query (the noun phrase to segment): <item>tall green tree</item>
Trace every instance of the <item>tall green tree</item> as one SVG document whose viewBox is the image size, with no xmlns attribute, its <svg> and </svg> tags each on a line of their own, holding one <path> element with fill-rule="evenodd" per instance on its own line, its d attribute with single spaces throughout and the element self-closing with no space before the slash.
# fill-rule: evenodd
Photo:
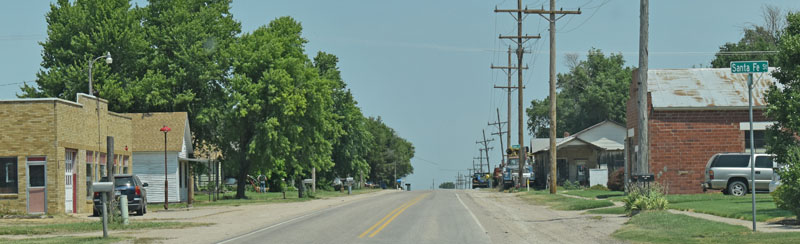
<svg viewBox="0 0 800 244">
<path fill-rule="evenodd" d="M 367 121 L 367 128 L 373 136 L 373 146 L 369 151 L 367 158 L 371 171 L 368 178 L 375 183 L 383 182 L 388 186 L 393 186 L 396 171 L 396 178 L 399 179 L 413 173 L 413 167 L 409 160 L 414 157 L 415 149 L 412 143 L 398 136 L 395 130 L 386 125 L 380 117 L 370 117 Z"/>
<path fill-rule="evenodd" d="M 769 127 L 767 135 L 767 151 L 777 155 L 777 163 L 787 166 L 779 171 L 782 184 L 773 195 L 779 208 L 790 210 L 800 218 L 800 141 L 798 137 L 800 133 L 800 86 L 800 13 L 788 13 L 787 18 L 787 24 L 779 44 L 779 53 L 776 57 L 777 70 L 771 73 L 783 87 L 773 85 L 766 94 L 768 103 L 766 113 L 769 118 L 777 122 L 774 126 Z"/>
<path fill-rule="evenodd" d="M 712 68 L 726 68 L 730 67 L 730 62 L 735 61 L 760 60 L 765 60 L 772 64 L 776 63 L 778 56 L 773 52 L 778 51 L 778 46 L 785 24 L 785 12 L 776 6 L 768 5 L 762 6 L 762 15 L 764 23 L 761 25 L 753 25 L 743 28 L 744 36 L 737 42 L 729 42 L 719 47 L 719 51 L 715 54 L 715 58 L 711 62 Z"/>
<path fill-rule="evenodd" d="M 342 127 L 342 134 L 338 139 L 334 141 L 332 155 L 331 154 L 334 164 L 333 170 L 326 172 L 323 175 L 329 179 L 336 177 L 352 177 L 369 172 L 369 166 L 366 161 L 365 157 L 372 143 L 372 136 L 366 128 L 366 120 L 357 104 L 351 92 L 346 88 L 346 84 L 342 79 L 337 64 L 339 59 L 334 55 L 323 52 L 319 52 L 314 59 L 314 65 L 318 70 L 320 77 L 330 80 L 334 82 L 333 93 L 333 97 L 334 106 L 333 111 L 337 116 L 337 121 Z"/>
<path fill-rule="evenodd" d="M 23 86 L 21 97 L 55 97 L 72 100 L 76 93 L 88 93 L 88 61 L 109 51 L 114 61 L 110 66 L 101 61 L 94 64 L 93 86 L 100 97 L 109 100 L 110 110 L 120 112 L 158 112 L 187 111 L 192 125 L 196 147 L 201 142 L 211 140 L 214 115 L 219 109 L 224 94 L 220 84 L 230 67 L 229 60 L 223 59 L 221 54 L 240 31 L 240 24 L 234 20 L 230 12 L 230 0 L 151 0 L 146 7 L 132 6 L 129 0 L 61 0 L 52 5 L 47 15 L 48 39 L 40 44 L 43 48 L 42 68 L 37 75 L 36 86 Z"/>
<path fill-rule="evenodd" d="M 331 111 L 333 106 L 332 93 L 335 82 L 319 77 L 317 70 L 304 53 L 304 45 L 307 41 L 302 36 L 302 26 L 291 17 L 281 17 L 270 22 L 268 26 L 263 26 L 250 33 L 244 34 L 236 43 L 232 44 L 228 55 L 233 61 L 233 74 L 226 86 L 226 99 L 217 141 L 236 173 L 239 183 L 237 187 L 237 198 L 244 198 L 246 175 L 252 171 L 264 171 L 268 175 L 286 177 L 293 180 L 305 175 L 314 167 L 323 171 L 333 166 L 331 158 L 332 142 L 342 132 L 335 120 L 336 116 Z"/>
<path fill-rule="evenodd" d="M 561 136 L 565 132 L 575 133 L 597 123 L 608 120 L 625 123 L 626 113 L 626 103 L 629 97 L 629 86 L 631 79 L 632 67 L 624 67 L 624 60 L 622 54 L 612 54 L 607 56 L 598 49 L 593 49 L 588 52 L 587 59 L 582 61 L 574 61 L 569 73 L 558 74 L 557 81 L 558 88 L 557 111 L 557 136 Z M 550 120 L 549 113 L 549 97 L 539 100 L 533 100 L 530 107 L 526 109 L 528 116 L 528 126 L 529 132 L 537 137 L 549 137 Z"/>
<path fill-rule="evenodd" d="M 122 111 L 131 107 L 132 95 L 122 88 L 135 81 L 146 68 L 143 64 L 149 47 L 144 30 L 140 24 L 143 12 L 141 8 L 131 6 L 128 0 L 79 0 L 71 2 L 67 0 L 60 0 L 50 6 L 50 10 L 46 15 L 48 36 L 44 42 L 39 42 L 42 47 L 42 69 L 38 72 L 35 86 L 26 85 L 21 88 L 22 93 L 17 96 L 26 98 L 39 97 L 52 97 L 73 100 L 77 93 L 88 93 L 88 62 L 110 51 L 115 61 L 109 65 L 105 64 L 102 59 L 93 66 L 93 86 L 100 96 L 111 100 L 111 110 Z"/>
</svg>

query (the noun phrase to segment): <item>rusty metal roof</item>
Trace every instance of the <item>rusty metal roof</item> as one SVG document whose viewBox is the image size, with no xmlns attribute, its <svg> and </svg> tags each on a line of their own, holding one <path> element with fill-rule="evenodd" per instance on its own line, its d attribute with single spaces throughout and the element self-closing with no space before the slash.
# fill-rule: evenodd
<svg viewBox="0 0 800 244">
<path fill-rule="evenodd" d="M 651 96 L 653 109 L 659 110 L 712 109 L 740 109 L 748 107 L 747 74 L 732 74 L 729 68 L 701 68 L 699 69 L 672 69 L 648 70 L 648 90 Z M 768 73 L 760 73 L 754 74 L 753 102 L 754 107 L 764 107 L 766 103 L 765 93 L 772 84 L 778 84 L 775 78 L 770 75 L 775 68 L 770 67 Z"/>
</svg>

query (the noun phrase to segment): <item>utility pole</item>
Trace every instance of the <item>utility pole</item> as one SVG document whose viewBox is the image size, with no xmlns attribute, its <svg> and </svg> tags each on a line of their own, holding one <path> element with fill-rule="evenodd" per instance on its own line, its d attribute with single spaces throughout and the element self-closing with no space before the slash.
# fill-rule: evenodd
<svg viewBox="0 0 800 244">
<path fill-rule="evenodd" d="M 484 160 L 483 153 L 484 148 L 479 148 L 479 157 L 473 157 L 473 159 L 478 159 L 479 161 L 478 167 L 476 168 L 476 172 L 482 171 L 481 170 L 483 166 L 483 158 Z"/>
<path fill-rule="evenodd" d="M 557 105 L 556 88 L 556 82 L 555 63 L 556 59 L 555 54 L 555 37 L 556 29 L 555 22 L 568 14 L 581 14 L 580 9 L 574 11 L 556 10 L 555 5 L 555 0 L 550 0 L 550 9 L 545 11 L 543 7 L 539 10 L 531 10 L 525 9 L 523 12 L 527 14 L 538 14 L 549 22 L 550 59 L 549 68 L 549 79 L 550 115 L 550 160 L 551 172 L 550 193 L 555 195 L 557 186 L 557 168 L 556 159 L 557 155 L 556 144 L 556 113 Z M 521 156 L 522 158 L 526 157 L 524 147 L 521 146 L 522 151 Z M 520 168 L 520 179 L 522 179 L 522 168 Z M 549 17 L 545 17 L 545 13 L 549 15 Z M 562 16 L 556 17 L 557 14 Z M 521 163 L 519 167 L 523 167 Z"/>
<path fill-rule="evenodd" d="M 505 121 L 507 122 L 500 121 L 499 107 L 498 109 L 497 107 L 497 122 L 493 123 L 488 123 L 488 125 L 496 125 L 498 129 L 498 133 L 492 133 L 492 135 L 499 135 L 499 139 L 501 147 L 501 165 L 505 165 L 505 156 L 504 151 L 505 153 L 502 137 L 503 134 L 508 134 L 508 132 L 507 131 L 503 131 L 502 126 L 502 124 L 507 123 L 509 122 Z"/>
<path fill-rule="evenodd" d="M 648 0 L 640 0 L 640 25 L 639 54 L 638 83 L 638 92 L 637 96 L 638 100 L 638 156 L 637 175 L 649 174 L 649 149 L 648 126 L 648 117 L 647 113 L 648 109 L 647 95 L 648 91 L 647 81 L 648 63 L 648 35 L 649 23 Z"/>
<path fill-rule="evenodd" d="M 484 147 L 483 151 L 485 152 L 487 161 L 487 173 L 491 173 L 490 163 L 488 151 L 491 149 L 493 149 L 493 147 L 488 147 L 488 143 L 494 140 L 492 139 L 487 140 L 486 137 L 485 130 L 483 130 L 483 140 L 481 141 L 476 141 L 477 144 L 482 144 Z"/>
<path fill-rule="evenodd" d="M 518 92 L 518 138 L 520 149 L 519 172 L 518 179 L 522 180 L 523 169 L 526 159 L 526 153 L 524 145 L 523 104 L 523 85 L 522 66 L 524 51 L 523 44 L 524 44 L 523 40 L 527 41 L 529 39 L 539 39 L 541 35 L 531 36 L 522 34 L 522 24 L 523 18 L 522 14 L 526 12 L 527 8 L 523 10 L 521 0 L 517 0 L 517 9 L 507 10 L 494 9 L 495 13 L 502 12 L 506 12 L 511 14 L 517 22 L 517 28 L 518 34 L 515 36 L 506 36 L 500 35 L 499 39 L 509 39 L 515 42 L 518 46 L 516 51 L 517 55 L 517 60 Z M 517 16 L 513 16 L 515 12 Z"/>
<path fill-rule="evenodd" d="M 517 67 L 512 65 L 512 52 L 510 44 L 508 50 L 508 66 L 497 66 L 491 65 L 490 68 L 493 69 L 501 69 L 506 73 L 507 77 L 507 86 L 494 86 L 494 88 L 505 89 L 507 90 L 507 117 L 506 124 L 511 122 L 511 110 L 512 106 L 511 104 L 512 90 L 520 87 L 511 85 L 514 70 L 519 70 L 528 69 L 528 67 Z M 506 135 L 506 145 L 511 146 L 511 136 L 510 131 L 511 125 L 509 124 Z M 530 51 L 523 51 L 525 53 L 530 53 Z M 502 141 L 502 131 L 500 135 Z M 504 151 L 501 146 L 501 151 Z M 500 120 L 498 117 L 498 123 Z"/>
</svg>

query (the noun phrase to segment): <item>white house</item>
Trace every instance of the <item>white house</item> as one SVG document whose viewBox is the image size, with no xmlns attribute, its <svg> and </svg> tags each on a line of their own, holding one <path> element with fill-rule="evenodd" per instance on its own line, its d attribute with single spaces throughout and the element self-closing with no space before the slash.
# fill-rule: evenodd
<svg viewBox="0 0 800 244">
<path fill-rule="evenodd" d="M 147 188 L 147 203 L 164 203 L 165 169 L 168 181 L 168 202 L 184 202 L 188 200 L 190 181 L 189 167 L 190 159 L 190 152 L 193 152 L 191 140 L 191 132 L 187 112 L 169 112 L 165 113 L 136 113 L 126 114 L 133 119 L 133 145 L 132 149 L 133 159 L 133 174 L 138 175 L 142 182 L 150 184 Z M 164 125 L 172 129 L 166 136 L 166 146 L 164 133 L 160 130 Z M 166 152 L 166 167 L 165 164 L 165 150 Z"/>
</svg>

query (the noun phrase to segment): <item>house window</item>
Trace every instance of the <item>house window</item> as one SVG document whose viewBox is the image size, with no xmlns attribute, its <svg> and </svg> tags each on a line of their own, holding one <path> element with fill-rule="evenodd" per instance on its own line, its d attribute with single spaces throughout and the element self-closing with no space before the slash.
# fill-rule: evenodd
<svg viewBox="0 0 800 244">
<path fill-rule="evenodd" d="M 18 177 L 17 170 L 17 157 L 4 157 L 0 159 L 0 194 L 14 194 L 18 193 L 18 188 L 17 181 Z"/>
<path fill-rule="evenodd" d="M 100 153 L 99 156 L 99 169 L 98 176 L 102 178 L 107 176 L 106 163 L 106 154 L 104 153 Z"/>
<path fill-rule="evenodd" d="M 766 146 L 765 135 L 765 130 L 755 130 L 753 131 L 754 141 L 754 147 L 757 153 L 758 152 L 762 152 L 766 149 L 765 144 Z M 750 148 L 750 141 L 751 143 L 750 136 L 750 131 L 748 130 L 744 130 L 745 140 L 745 151 L 749 152 Z"/>
</svg>

